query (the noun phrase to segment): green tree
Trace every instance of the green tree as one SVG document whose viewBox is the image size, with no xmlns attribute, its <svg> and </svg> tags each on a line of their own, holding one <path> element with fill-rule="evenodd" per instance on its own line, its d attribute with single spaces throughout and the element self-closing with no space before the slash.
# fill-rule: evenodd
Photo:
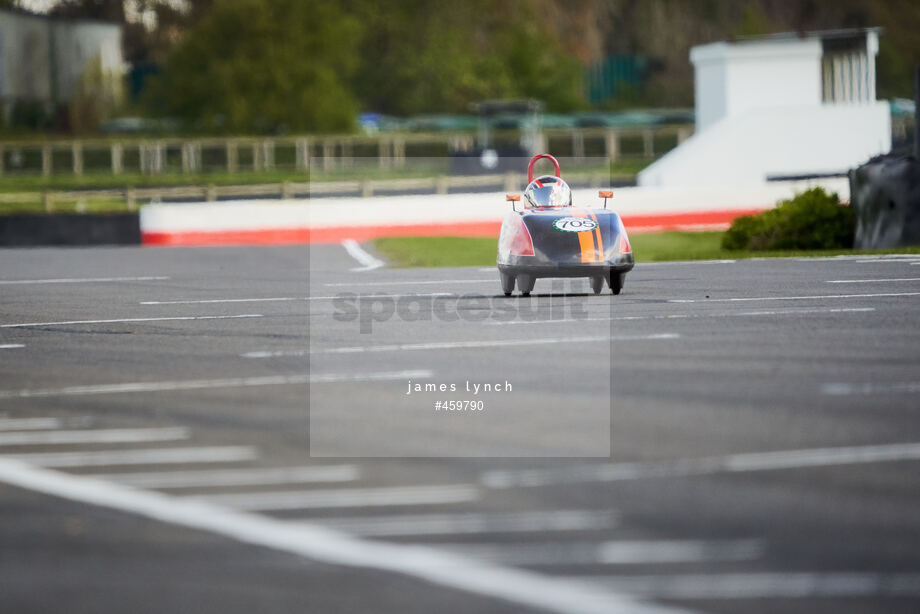
<svg viewBox="0 0 920 614">
<path fill-rule="evenodd" d="M 346 85 L 358 62 L 357 44 L 361 31 L 358 20 L 349 16 L 334 2 L 319 0 L 225 0 L 215 4 L 168 55 L 162 74 L 151 87 L 145 102 L 154 114 L 177 117 L 202 130 L 226 132 L 340 131 L 352 128 L 357 108 L 357 102 Z"/>
<path fill-rule="evenodd" d="M 468 112 L 471 103 L 489 98 L 532 97 L 544 100 L 552 111 L 572 110 L 582 105 L 581 64 L 565 51 L 552 24 L 538 18 L 530 0 L 493 1 L 489 0 L 407 0 L 384 3 L 371 0 L 350 0 L 349 5 L 366 26 L 362 47 L 363 63 L 352 85 L 365 108 L 400 115 L 429 112 Z"/>
</svg>

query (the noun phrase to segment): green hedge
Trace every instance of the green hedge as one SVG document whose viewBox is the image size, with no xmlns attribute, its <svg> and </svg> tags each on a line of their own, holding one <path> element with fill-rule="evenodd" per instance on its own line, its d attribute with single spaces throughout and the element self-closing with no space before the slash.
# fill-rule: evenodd
<svg viewBox="0 0 920 614">
<path fill-rule="evenodd" d="M 743 216 L 734 220 L 722 238 L 722 248 L 728 250 L 779 250 L 852 248 L 855 223 L 852 207 L 840 205 L 837 194 L 830 194 L 821 188 L 813 188 L 781 203 L 775 208 L 756 215 Z"/>
</svg>

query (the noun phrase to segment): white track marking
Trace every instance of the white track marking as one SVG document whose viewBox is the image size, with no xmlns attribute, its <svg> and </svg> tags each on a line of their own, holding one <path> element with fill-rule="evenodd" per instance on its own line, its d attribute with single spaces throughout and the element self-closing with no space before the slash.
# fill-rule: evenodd
<svg viewBox="0 0 920 614">
<path fill-rule="evenodd" d="M 644 603 L 622 592 L 576 580 L 564 580 L 466 558 L 423 546 L 389 544 L 358 539 L 316 525 L 288 522 L 259 515 L 227 509 L 204 501 L 184 499 L 123 486 L 85 476 L 76 476 L 30 466 L 7 458 L 0 458 L 0 482 L 50 495 L 139 515 L 159 521 L 222 535 L 243 542 L 294 554 L 323 563 L 398 573 L 445 587 L 508 601 L 532 609 L 568 614 L 686 614 L 688 610 L 672 606 Z"/>
<path fill-rule="evenodd" d="M 7 349 L 18 349 L 23 348 L 26 346 L 23 344 L 4 344 L 0 345 L 0 350 Z"/>
<path fill-rule="evenodd" d="M 617 527 L 619 515 L 609 510 L 550 510 L 544 511 L 497 513 L 417 514 L 367 517 L 316 519 L 317 523 L 351 534 L 372 537 L 415 536 L 432 535 L 470 535 L 481 534 L 605 530 Z"/>
<path fill-rule="evenodd" d="M 201 304 L 240 303 L 308 301 L 321 300 L 333 300 L 341 298 L 357 299 L 386 298 L 417 297 L 421 298 L 430 297 L 449 296 L 453 293 L 443 292 L 438 293 L 410 294 L 358 294 L 352 297 L 339 295 L 329 296 L 287 297 L 248 298 L 238 299 L 214 299 L 192 300 L 146 301 L 138 303 L 142 305 L 168 305 Z"/>
<path fill-rule="evenodd" d="M 597 318 L 578 318 L 535 320 L 519 320 L 503 322 L 485 322 L 486 325 L 550 324 L 555 323 L 573 323 L 597 321 L 665 320 L 722 317 L 750 317 L 834 313 L 870 312 L 876 309 L 872 307 L 864 308 L 828 308 L 806 309 L 770 310 L 739 312 L 732 312 L 667 314 L 642 316 L 621 316 Z"/>
<path fill-rule="evenodd" d="M 310 352 L 306 350 L 272 351 L 267 350 L 263 351 L 253 351 L 240 354 L 241 357 L 248 358 L 262 358 L 285 357 L 292 357 L 307 356 Z"/>
<path fill-rule="evenodd" d="M 9 324 L 0 325 L 0 328 L 16 328 L 39 327 L 71 325 L 84 325 L 118 323 L 136 323 L 170 321 L 220 320 L 231 319 L 260 318 L 265 316 L 258 314 L 241 314 L 239 315 L 218 315 L 196 316 L 182 316 L 142 318 L 101 319 L 97 320 L 81 320 L 46 322 L 40 322 Z"/>
<path fill-rule="evenodd" d="M 213 304 L 236 303 L 273 302 L 283 302 L 306 301 L 311 299 L 308 297 L 265 297 L 263 298 L 210 299 L 192 300 L 149 301 L 138 302 L 141 305 L 168 305 L 191 304 Z"/>
<path fill-rule="evenodd" d="M 17 433 L 0 433 L 0 446 L 49 445 L 129 443 L 172 441 L 187 439 L 189 435 L 188 429 L 181 427 L 169 427 L 165 428 L 108 429 L 88 430 L 64 430 Z"/>
<path fill-rule="evenodd" d="M 589 576 L 593 580 L 601 581 L 607 586 L 647 598 L 664 599 L 753 599 L 774 598 L 783 599 L 806 598 L 881 597 L 920 597 L 920 573 L 885 573 L 847 572 L 807 573 L 733 573 L 713 575 L 703 574 L 629 576 L 616 576 L 605 579 L 597 576 Z"/>
<path fill-rule="evenodd" d="M 308 350 L 273 351 L 258 351 L 243 353 L 241 357 L 252 358 L 262 358 L 286 356 L 291 357 L 319 354 L 348 354 L 405 351 L 439 350 L 540 345 L 563 343 L 577 343 L 644 340 L 671 340 L 679 338 L 679 333 L 661 333 L 649 335 L 562 337 L 535 339 L 523 339 L 437 342 L 408 344 L 396 344 L 373 346 L 363 346 L 328 348 L 320 348 Z"/>
<path fill-rule="evenodd" d="M 235 469 L 196 471 L 148 472 L 99 475 L 93 477 L 142 488 L 166 488 L 170 489 L 189 488 L 231 487 L 261 485 L 272 485 L 296 483 L 322 483 L 355 481 L 360 475 L 358 468 L 354 465 L 319 466 Z"/>
<path fill-rule="evenodd" d="M 920 382 L 871 383 L 849 383 L 838 382 L 834 383 L 827 383 L 822 386 L 822 393 L 826 395 L 836 396 L 857 395 L 863 395 L 900 393 L 913 394 L 920 393 Z"/>
<path fill-rule="evenodd" d="M 73 452 L 5 454 L 0 458 L 19 460 L 34 465 L 59 468 L 134 465 L 145 465 L 234 462 L 254 460 L 258 455 L 254 448 L 247 446 L 213 446 L 211 447 L 196 447 Z"/>
<path fill-rule="evenodd" d="M 888 282 L 907 282 L 920 281 L 920 278 L 881 278 L 877 279 L 854 279 L 832 280 L 825 281 L 828 283 L 839 284 L 854 283 L 865 283 Z"/>
<path fill-rule="evenodd" d="M 155 281 L 170 280 L 169 276 L 148 276 L 144 277 L 118 277 L 96 278 L 68 278 L 46 279 L 14 280 L 0 280 L 0 285 L 17 285 L 40 284 L 82 283 L 124 282 L 149 281 Z"/>
<path fill-rule="evenodd" d="M 133 393 L 196 390 L 202 389 L 247 387 L 348 382 L 387 381 L 409 379 L 424 379 L 432 376 L 432 372 L 427 370 L 354 374 L 350 373 L 306 375 L 248 377 L 206 380 L 188 380 L 149 382 L 140 382 L 66 387 L 53 389 L 15 390 L 0 390 L 0 398 L 21 398 Z"/>
<path fill-rule="evenodd" d="M 903 293 L 883 293 L 861 294 L 816 295 L 806 296 L 782 296 L 760 297 L 746 297 L 703 299 L 671 299 L 667 302 L 676 303 L 696 303 L 729 302 L 768 301 L 791 300 L 843 299 L 852 298 L 898 297 L 916 296 L 920 295 L 920 292 L 907 292 Z"/>
<path fill-rule="evenodd" d="M 437 505 L 475 501 L 481 496 L 479 490 L 475 485 L 460 484 L 439 486 L 416 486 L 296 491 L 255 492 L 197 497 L 232 508 L 250 511 L 271 511 L 309 509 L 381 507 L 384 506 Z"/>
<path fill-rule="evenodd" d="M 650 564 L 717 561 L 733 561 L 754 560 L 762 555 L 764 548 L 763 540 L 749 539 L 741 540 L 714 540 L 708 541 L 686 540 L 651 541 L 613 541 L 602 543 L 598 548 L 597 562 L 603 564 Z"/>
<path fill-rule="evenodd" d="M 860 259 L 855 260 L 854 263 L 865 264 L 888 263 L 909 264 L 913 264 L 913 261 L 916 261 L 917 256 L 906 255 L 902 255 L 897 257 L 883 257 L 871 258 L 859 257 Z"/>
<path fill-rule="evenodd" d="M 736 263 L 738 260 L 726 259 L 720 260 L 702 260 L 680 261 L 643 262 L 637 263 L 637 267 L 644 268 L 650 266 L 665 266 L 682 265 L 713 264 L 729 264 Z"/>
<path fill-rule="evenodd" d="M 493 279 L 469 280 L 470 279 L 437 280 L 399 281 L 358 282 L 332 283 L 326 283 L 325 286 L 330 287 L 378 286 L 416 285 L 440 285 L 462 283 L 498 283 L 498 277 Z"/>
<path fill-rule="evenodd" d="M 350 269 L 352 271 L 367 271 L 376 269 L 386 265 L 383 261 L 375 257 L 363 249 L 358 242 L 352 239 L 347 239 L 342 241 L 341 245 L 351 257 L 358 261 L 363 266 Z"/>
<path fill-rule="evenodd" d="M 0 418 L 0 431 L 22 431 L 29 430 L 52 429 L 61 427 L 61 422 L 58 418 L 44 417 L 38 418 Z"/>
<path fill-rule="evenodd" d="M 488 560 L 508 565 L 650 565 L 661 564 L 742 561 L 756 560 L 762 555 L 764 548 L 762 540 L 747 539 L 743 540 L 648 540 L 599 542 L 595 541 L 494 544 L 429 544 L 475 558 Z"/>
<path fill-rule="evenodd" d="M 730 473 L 739 473 L 897 461 L 920 460 L 920 443 L 902 443 L 897 444 L 791 450 L 696 458 L 628 463 L 582 465 L 559 469 L 510 471 L 502 470 L 489 471 L 482 474 L 481 481 L 485 486 L 493 488 L 530 487 L 558 484 L 625 481 L 652 478 L 668 478 Z"/>
</svg>

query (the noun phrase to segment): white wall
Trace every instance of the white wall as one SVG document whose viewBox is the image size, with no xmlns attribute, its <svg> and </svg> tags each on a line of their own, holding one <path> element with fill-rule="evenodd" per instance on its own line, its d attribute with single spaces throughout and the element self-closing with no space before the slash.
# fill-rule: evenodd
<svg viewBox="0 0 920 614">
<path fill-rule="evenodd" d="M 784 106 L 821 105 L 821 42 L 817 39 L 780 42 L 762 41 L 731 44 L 722 42 L 692 48 L 690 56 L 695 68 L 695 104 L 697 132 L 704 130 L 723 118 L 742 114 L 754 109 Z"/>
<path fill-rule="evenodd" d="M 870 104 L 802 106 L 755 110 L 739 115 L 726 117 L 704 131 L 697 133 L 638 175 L 639 186 L 701 186 L 723 184 L 748 184 L 761 182 L 771 176 L 841 173 L 861 164 L 873 156 L 891 150 L 890 112 L 886 101 Z"/>
<path fill-rule="evenodd" d="M 354 227 L 400 225 L 445 225 L 470 222 L 500 222 L 511 208 L 503 192 L 469 194 L 320 198 L 299 200 L 150 204 L 141 207 L 140 222 L 143 233 L 218 232 L 232 230 L 245 230 L 305 228 Z M 769 208 L 777 203 L 811 187 L 819 186 L 836 193 L 844 200 L 849 199 L 849 184 L 845 177 L 804 181 L 760 183 L 740 186 L 726 185 L 684 188 L 651 188 L 633 187 L 616 189 L 608 206 L 625 217 L 686 214 Z M 574 202 L 577 207 L 600 207 L 604 204 L 594 189 L 575 189 Z"/>
</svg>

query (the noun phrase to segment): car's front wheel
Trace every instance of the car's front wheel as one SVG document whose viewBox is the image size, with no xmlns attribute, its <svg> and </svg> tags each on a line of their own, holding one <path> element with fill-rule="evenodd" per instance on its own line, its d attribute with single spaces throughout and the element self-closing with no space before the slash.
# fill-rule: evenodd
<svg viewBox="0 0 920 614">
<path fill-rule="evenodd" d="M 518 288 L 523 296 L 529 296 L 535 284 L 536 278 L 530 275 L 521 275 L 517 277 L 517 282 Z"/>
<path fill-rule="evenodd" d="M 611 271 L 608 276 L 608 283 L 611 290 L 614 295 L 620 294 L 625 283 L 626 273 L 618 273 L 614 271 Z"/>
</svg>

